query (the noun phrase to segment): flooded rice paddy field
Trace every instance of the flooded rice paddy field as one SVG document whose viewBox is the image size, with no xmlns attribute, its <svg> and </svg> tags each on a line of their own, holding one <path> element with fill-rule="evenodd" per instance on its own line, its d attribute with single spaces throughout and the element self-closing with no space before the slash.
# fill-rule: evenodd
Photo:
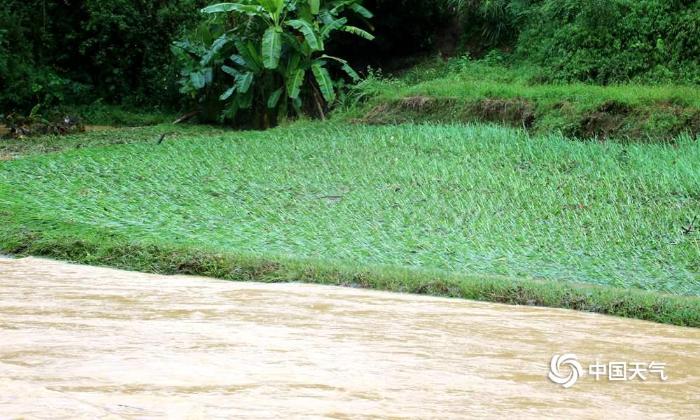
<svg viewBox="0 0 700 420">
<path fill-rule="evenodd" d="M 521 307 L 313 285 L 238 283 L 191 277 L 149 275 L 28 258 L 18 260 L 0 259 L 0 418 L 200 418 L 298 416 L 346 418 L 387 417 L 549 416 L 614 417 L 653 416 L 691 418 L 700 407 L 700 330 L 556 309 Z M 607 376 L 596 381 L 585 368 L 595 362 L 665 363 L 666 382 L 649 372 L 646 380 L 609 381 Z M 569 390 L 553 383 L 547 377 L 553 354 L 574 353 L 585 371 Z"/>
</svg>

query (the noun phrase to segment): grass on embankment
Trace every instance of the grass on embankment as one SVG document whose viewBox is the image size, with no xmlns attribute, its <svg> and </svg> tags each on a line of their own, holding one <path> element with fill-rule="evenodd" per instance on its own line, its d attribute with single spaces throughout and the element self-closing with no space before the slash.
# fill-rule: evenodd
<svg viewBox="0 0 700 420">
<path fill-rule="evenodd" d="M 647 142 L 669 141 L 683 132 L 692 136 L 700 135 L 700 87 L 664 85 L 656 86 L 634 85 L 599 86 L 582 84 L 543 84 L 532 80 L 532 72 L 525 67 L 510 68 L 463 60 L 454 60 L 448 63 L 428 63 L 413 69 L 394 79 L 369 78 L 361 84 L 356 93 L 370 98 L 368 103 L 350 115 L 358 121 L 373 124 L 389 124 L 411 122 L 453 123 L 476 122 L 492 122 L 525 129 L 534 134 L 561 133 L 566 136 L 580 138 L 611 138 Z"/>
<path fill-rule="evenodd" d="M 227 132 L 193 127 L 158 146 L 150 131 L 132 137 L 146 143 L 112 145 L 0 162 L 0 251 L 38 255 L 147 271 L 209 275 L 236 280 L 295 281 L 340 284 L 504 302 L 580 309 L 683 325 L 700 326 L 700 235 L 688 225 L 700 211 L 700 145 L 685 138 L 672 145 L 635 145 L 579 143 L 556 137 L 529 138 L 523 132 L 493 127 L 435 126 L 365 127 L 302 123 L 266 132 Z"/>
</svg>

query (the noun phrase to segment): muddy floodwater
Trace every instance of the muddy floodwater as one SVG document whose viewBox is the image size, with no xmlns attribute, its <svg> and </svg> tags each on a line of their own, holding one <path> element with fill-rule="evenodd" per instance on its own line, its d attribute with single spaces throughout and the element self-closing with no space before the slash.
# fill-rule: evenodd
<svg viewBox="0 0 700 420">
<path fill-rule="evenodd" d="M 0 418 L 209 418 L 299 416 L 346 418 L 387 417 L 461 417 L 488 416 L 533 417 L 697 417 L 700 410 L 700 330 L 552 309 L 519 307 L 312 285 L 238 283 L 191 277 L 169 277 L 78 266 L 32 258 L 18 260 L 0 259 Z M 644 379 L 610 381 L 608 375 L 596 381 L 587 368 L 596 362 L 655 363 Z M 547 379 L 553 354 L 573 353 L 586 372 L 567 390 Z"/>
</svg>

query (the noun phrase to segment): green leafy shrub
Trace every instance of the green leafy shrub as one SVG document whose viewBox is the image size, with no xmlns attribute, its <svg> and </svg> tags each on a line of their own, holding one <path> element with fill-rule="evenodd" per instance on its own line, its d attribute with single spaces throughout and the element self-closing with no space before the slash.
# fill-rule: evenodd
<svg viewBox="0 0 700 420">
<path fill-rule="evenodd" d="M 204 23 L 194 35 L 175 43 L 174 51 L 183 65 L 181 91 L 200 102 L 205 119 L 217 116 L 220 120 L 237 121 L 243 120 L 258 128 L 266 128 L 277 123 L 278 118 L 286 116 L 293 109 L 298 115 L 305 111 L 323 117 L 328 106 L 333 104 L 337 96 L 337 87 L 343 84 L 331 77 L 330 65 L 334 65 L 355 81 L 360 78 L 346 60 L 325 54 L 326 46 L 336 31 L 342 31 L 369 40 L 374 38 L 369 32 L 350 24 L 346 15 L 350 12 L 369 20 L 373 15 L 356 0 L 258 0 L 216 4 L 203 9 L 204 13 L 212 15 L 212 19 Z"/>
<path fill-rule="evenodd" d="M 480 53 L 495 47 L 507 48 L 514 45 L 526 21 L 527 14 L 532 4 L 537 2 L 532 0 L 444 0 L 443 8 L 451 8 L 458 13 L 465 31 L 465 41 L 473 53 Z"/>
<path fill-rule="evenodd" d="M 540 77 L 541 81 L 581 81 L 604 84 L 630 81 L 700 83 L 700 1 L 694 0 L 444 0 L 441 8 L 458 10 L 463 30 L 463 45 L 474 57 L 482 57 L 494 48 L 507 52 L 515 52 L 514 57 L 522 61 L 539 65 L 542 69 Z"/>
<path fill-rule="evenodd" d="M 529 24 L 520 37 L 518 48 L 520 54 L 543 66 L 546 78 L 554 80 L 577 80 L 601 83 L 608 83 L 632 80 L 657 81 L 673 80 L 694 83 L 700 82 L 700 2 L 683 0 L 591 0 L 583 2 L 575 0 L 547 0 L 535 3 L 528 13 Z"/>
</svg>

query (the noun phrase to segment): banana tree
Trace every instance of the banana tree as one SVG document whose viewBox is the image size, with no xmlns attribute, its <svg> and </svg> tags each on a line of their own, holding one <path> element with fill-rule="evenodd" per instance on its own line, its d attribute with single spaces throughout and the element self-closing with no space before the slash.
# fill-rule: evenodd
<svg viewBox="0 0 700 420">
<path fill-rule="evenodd" d="M 231 80 L 228 87 L 220 96 L 220 100 L 225 102 L 227 116 L 233 119 L 239 110 L 251 109 L 262 118 L 261 125 L 268 126 L 281 114 L 287 114 L 290 107 L 301 114 L 304 99 L 312 99 L 317 115 L 324 118 L 324 109 L 336 100 L 336 83 L 331 76 L 328 66 L 335 65 L 352 79 L 357 80 L 358 76 L 345 59 L 324 54 L 325 46 L 336 31 L 343 31 L 371 41 L 374 37 L 368 31 L 349 24 L 346 14 L 353 13 L 366 23 L 373 14 L 361 5 L 361 0 L 239 0 L 238 2 L 220 3 L 202 9 L 203 13 L 215 16 L 232 15 L 236 24 L 216 39 L 209 48 L 208 56 L 202 58 L 202 63 L 218 55 L 226 54 L 220 69 Z"/>
</svg>

